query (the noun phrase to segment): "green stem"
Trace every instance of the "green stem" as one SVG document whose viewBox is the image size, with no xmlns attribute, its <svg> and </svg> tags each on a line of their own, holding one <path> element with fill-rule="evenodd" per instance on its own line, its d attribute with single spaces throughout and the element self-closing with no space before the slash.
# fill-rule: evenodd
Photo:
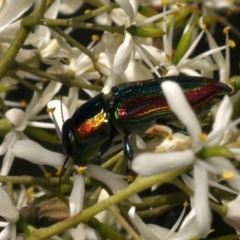
<svg viewBox="0 0 240 240">
<path fill-rule="evenodd" d="M 108 238 L 106 239 L 117 240 L 126 240 L 123 236 L 122 234 L 121 234 L 116 230 L 106 224 L 102 223 L 95 218 L 91 218 L 87 223 L 90 227 L 94 229 L 102 236 Z"/>
<path fill-rule="evenodd" d="M 56 75 L 40 70 L 39 69 L 30 67 L 21 63 L 15 62 L 15 66 L 13 66 L 19 70 L 20 70 L 34 74 L 42 78 L 55 81 L 71 87 L 75 87 L 92 90 L 100 92 L 102 89 L 102 88 L 98 86 L 75 82 L 74 80 L 61 75 Z"/>
<path fill-rule="evenodd" d="M 34 185 L 40 185 L 44 186 L 46 185 L 50 186 L 55 185 L 57 186 L 59 182 L 59 178 L 58 177 L 54 177 L 47 179 L 49 178 L 41 177 L 34 177 L 23 175 L 25 176 L 0 176 L 0 182 L 3 183 L 10 182 L 13 184 L 17 184 Z"/>
<path fill-rule="evenodd" d="M 36 15 L 37 20 L 38 19 L 41 19 L 42 18 L 44 14 L 47 9 L 46 8 L 47 1 L 46 0 L 42 0 L 40 4 L 39 9 Z"/>
<path fill-rule="evenodd" d="M 172 209 L 180 205 L 178 204 L 174 204 L 172 205 L 168 205 L 155 208 L 149 210 L 145 210 L 143 211 L 137 212 L 137 214 L 140 218 L 144 218 L 157 217 L 162 216 L 167 212 Z"/>
<path fill-rule="evenodd" d="M 75 17 L 74 19 L 79 22 L 82 21 L 84 21 L 88 19 L 96 16 L 104 12 L 110 11 L 111 10 L 115 8 L 117 8 L 120 6 L 116 3 L 109 3 L 109 4 L 102 6 L 85 14 L 81 16 Z"/>
<path fill-rule="evenodd" d="M 128 233 L 136 240 L 141 240 L 141 238 L 137 233 L 123 217 L 119 212 L 116 206 L 112 206 L 108 207 L 108 209 L 115 217 L 121 225 L 126 231 Z"/>
<path fill-rule="evenodd" d="M 78 42 L 74 39 L 68 35 L 58 27 L 51 27 L 51 29 L 58 33 L 61 36 L 72 45 L 74 46 L 84 53 L 94 62 L 96 62 L 98 58 L 98 55 L 95 54 L 91 51 Z"/>
<path fill-rule="evenodd" d="M 124 153 L 125 152 L 121 151 L 115 155 L 110 159 L 101 165 L 101 167 L 106 169 L 110 167 L 118 161 L 124 158 Z"/>
<path fill-rule="evenodd" d="M 171 182 L 171 183 L 178 187 L 180 189 L 184 192 L 188 194 L 189 196 L 193 196 L 193 191 L 183 183 L 183 182 L 176 178 L 176 180 L 175 178 L 173 182 Z"/>
<path fill-rule="evenodd" d="M 2 79 L 6 74 L 13 66 L 14 65 L 14 61 L 19 51 L 23 45 L 26 39 L 30 33 L 32 29 L 31 27 L 26 27 L 22 25 L 21 25 L 15 37 L 11 43 L 11 44 L 4 55 L 0 62 L 0 79 Z M 39 15 L 39 12 L 42 12 L 42 7 L 41 7 L 44 3 L 45 9 L 45 11 L 49 8 L 54 1 L 55 0 L 48 0 L 45 6 L 45 2 L 46 0 L 44 0 L 39 8 L 38 8 L 29 16 L 35 16 L 35 17 Z"/>
<path fill-rule="evenodd" d="M 11 200 L 13 205 L 17 205 L 16 204 L 14 200 L 13 190 L 13 186 L 12 182 L 8 181 L 6 184 L 6 190 Z"/>
<path fill-rule="evenodd" d="M 217 212 L 220 216 L 225 217 L 227 213 L 228 209 L 227 210 L 227 205 L 220 205 L 210 201 L 210 207 L 213 211 Z"/>
<path fill-rule="evenodd" d="M 118 203 L 129 197 L 150 187 L 157 184 L 161 184 L 165 182 L 170 182 L 182 173 L 187 171 L 191 169 L 191 166 L 185 168 L 149 177 L 142 177 L 137 180 L 130 186 L 105 200 L 102 201 L 93 206 L 66 220 L 53 225 L 48 228 L 42 228 L 34 231 L 32 235 L 27 240 L 39 239 L 37 240 L 43 239 L 47 239 L 62 232 L 66 230 L 74 227 L 87 219 L 91 218 L 98 213 L 104 210 L 110 206 Z"/>
<path fill-rule="evenodd" d="M 23 232 L 28 236 L 30 236 L 34 229 L 35 228 L 31 225 L 20 215 L 20 218 L 16 224 L 18 229 L 19 229 Z"/>
<path fill-rule="evenodd" d="M 177 193 L 172 193 L 155 196 L 143 198 L 142 201 L 142 203 L 138 204 L 134 204 L 137 210 L 141 210 L 148 209 L 154 207 L 158 207 L 163 206 L 169 204 L 179 204 L 183 203 L 187 200 L 189 200 L 189 196 L 186 193 L 182 192 L 175 192 Z M 126 203 L 128 207 L 130 207 L 130 203 Z"/>
<path fill-rule="evenodd" d="M 24 79 L 20 77 L 15 73 L 12 73 L 11 76 L 13 78 L 26 87 L 36 92 L 41 95 L 42 94 L 42 90 L 37 87 Z"/>
<path fill-rule="evenodd" d="M 84 29 L 101 31 L 105 31 L 112 32 L 112 33 L 117 32 L 123 34 L 124 30 L 124 26 L 111 26 L 94 24 L 90 23 L 80 22 L 73 18 L 74 19 L 49 19 L 43 18 L 45 19 L 41 19 L 40 23 L 45 26 L 47 26 L 55 30 L 54 28 L 60 26 L 71 27 L 75 29 L 77 28 Z M 76 44 L 71 40 L 67 40 L 70 42 L 74 45 Z M 80 50 L 82 51 L 83 47 L 82 45 Z M 62 33 L 61 36 L 63 36 Z"/>
</svg>

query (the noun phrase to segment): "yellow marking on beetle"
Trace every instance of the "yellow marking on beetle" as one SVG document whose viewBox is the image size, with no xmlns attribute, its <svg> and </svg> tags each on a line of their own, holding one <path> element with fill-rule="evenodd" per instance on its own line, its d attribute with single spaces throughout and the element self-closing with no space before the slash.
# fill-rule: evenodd
<svg viewBox="0 0 240 240">
<path fill-rule="evenodd" d="M 108 121 L 108 119 L 106 119 L 106 115 L 102 110 L 101 112 L 97 114 L 97 115 L 90 119 L 89 119 L 83 123 L 78 127 L 77 131 L 81 138 L 82 137 L 87 137 L 89 136 L 98 130 L 105 125 Z"/>
</svg>

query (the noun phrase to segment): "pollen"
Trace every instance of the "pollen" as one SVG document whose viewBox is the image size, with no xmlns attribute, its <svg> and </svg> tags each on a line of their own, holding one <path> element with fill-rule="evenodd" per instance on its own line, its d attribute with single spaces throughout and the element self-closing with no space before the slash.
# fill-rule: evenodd
<svg viewBox="0 0 240 240">
<path fill-rule="evenodd" d="M 49 172 L 45 172 L 44 174 L 46 179 L 47 177 L 48 179 L 51 178 L 52 174 Z"/>
<path fill-rule="evenodd" d="M 189 206 L 189 204 L 186 200 L 183 205 L 185 208 Z"/>
<path fill-rule="evenodd" d="M 130 183 L 134 181 L 134 178 L 130 175 L 127 176 L 127 181 Z"/>
<path fill-rule="evenodd" d="M 222 177 L 226 180 L 230 180 L 234 178 L 235 176 L 236 175 L 232 172 L 224 172 L 222 175 Z"/>
<path fill-rule="evenodd" d="M 203 133 L 202 132 L 199 136 L 199 139 L 202 141 L 207 141 L 208 139 L 208 138 L 207 134 Z"/>
<path fill-rule="evenodd" d="M 21 106 L 25 108 L 28 106 L 28 103 L 24 100 L 21 101 Z"/>
<path fill-rule="evenodd" d="M 84 166 L 80 167 L 77 169 L 77 173 L 80 174 L 81 174 L 87 170 L 87 167 L 86 166 L 82 167 Z"/>
<path fill-rule="evenodd" d="M 166 54 L 166 58 L 168 62 L 172 62 L 172 57 L 170 55 Z"/>
<path fill-rule="evenodd" d="M 226 34 L 231 30 L 231 26 L 228 26 L 223 29 L 223 33 Z"/>
<path fill-rule="evenodd" d="M 56 108 L 54 107 L 52 108 L 47 108 L 46 111 L 48 113 L 53 113 L 54 112 Z"/>
<path fill-rule="evenodd" d="M 177 2 L 176 1 L 176 6 L 180 8 L 183 8 L 183 5 L 181 3 Z"/>
<path fill-rule="evenodd" d="M 86 14 L 91 12 L 91 10 L 90 9 L 86 9 L 84 13 Z"/>
<path fill-rule="evenodd" d="M 236 47 L 236 43 L 232 40 L 228 40 L 228 43 L 231 48 L 232 48 Z"/>
<path fill-rule="evenodd" d="M 192 10 L 194 14 L 198 15 L 202 14 L 201 13 L 200 9 L 196 8 L 197 7 L 192 7 L 191 10 Z"/>
<path fill-rule="evenodd" d="M 204 31 L 208 29 L 207 28 L 205 24 L 200 28 Z"/>
<path fill-rule="evenodd" d="M 57 176 L 61 176 L 60 175 L 62 171 L 62 167 L 58 167 L 57 170 L 58 171 L 54 174 Z"/>
<path fill-rule="evenodd" d="M 162 4 L 165 5 L 169 3 L 169 0 L 161 0 Z"/>
<path fill-rule="evenodd" d="M 92 35 L 92 41 L 100 41 L 100 37 L 97 35 Z"/>
<path fill-rule="evenodd" d="M 28 199 L 33 200 L 34 199 L 36 195 L 34 191 L 35 191 L 36 186 L 34 185 L 30 187 L 29 187 L 26 192 L 26 194 L 28 198 Z"/>
</svg>

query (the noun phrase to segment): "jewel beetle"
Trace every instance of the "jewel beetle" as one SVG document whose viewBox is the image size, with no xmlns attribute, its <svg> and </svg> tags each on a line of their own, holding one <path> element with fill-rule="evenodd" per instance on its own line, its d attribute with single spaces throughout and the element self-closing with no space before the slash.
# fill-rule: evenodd
<svg viewBox="0 0 240 240">
<path fill-rule="evenodd" d="M 101 93 L 79 107 L 72 117 L 63 123 L 62 134 L 62 143 L 64 153 L 74 159 L 81 159 L 81 154 L 88 149 L 101 143 L 100 147 L 95 156 L 92 160 L 99 159 L 111 146 L 114 137 L 120 133 L 124 133 L 123 145 L 124 151 L 130 161 L 134 158 L 131 147 L 129 143 L 129 135 L 132 130 L 152 121 L 160 119 L 164 124 L 177 119 L 169 107 L 161 88 L 161 82 L 168 80 L 174 81 L 180 85 L 188 101 L 194 112 L 198 115 L 209 110 L 214 105 L 222 99 L 224 95 L 231 93 L 231 88 L 225 84 L 213 79 L 201 77 L 189 76 L 166 76 L 166 77 L 121 84 L 113 87 L 108 95 Z M 86 166 L 86 161 L 81 162 L 81 166 Z"/>
</svg>

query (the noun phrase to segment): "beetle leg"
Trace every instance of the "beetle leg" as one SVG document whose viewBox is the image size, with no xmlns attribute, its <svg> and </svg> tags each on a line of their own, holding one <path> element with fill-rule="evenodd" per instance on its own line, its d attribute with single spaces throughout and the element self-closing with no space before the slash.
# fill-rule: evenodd
<svg viewBox="0 0 240 240">
<path fill-rule="evenodd" d="M 114 136 L 111 136 L 108 140 L 101 145 L 96 155 L 96 156 L 91 159 L 90 159 L 86 162 L 91 163 L 92 163 L 100 159 L 108 150 L 111 146 L 113 141 Z"/>
<path fill-rule="evenodd" d="M 156 123 L 162 125 L 164 125 L 172 129 L 172 131 L 184 134 L 184 135 L 189 136 L 189 134 L 184 127 L 184 129 L 182 129 L 180 128 L 175 126 L 170 123 L 164 122 L 160 120 L 162 119 L 156 119 Z"/>
<path fill-rule="evenodd" d="M 123 142 L 124 146 L 124 151 L 125 155 L 127 155 L 129 160 L 133 160 L 133 152 L 129 142 L 129 133 L 127 132 L 125 132 L 124 139 L 124 144 Z"/>
</svg>

